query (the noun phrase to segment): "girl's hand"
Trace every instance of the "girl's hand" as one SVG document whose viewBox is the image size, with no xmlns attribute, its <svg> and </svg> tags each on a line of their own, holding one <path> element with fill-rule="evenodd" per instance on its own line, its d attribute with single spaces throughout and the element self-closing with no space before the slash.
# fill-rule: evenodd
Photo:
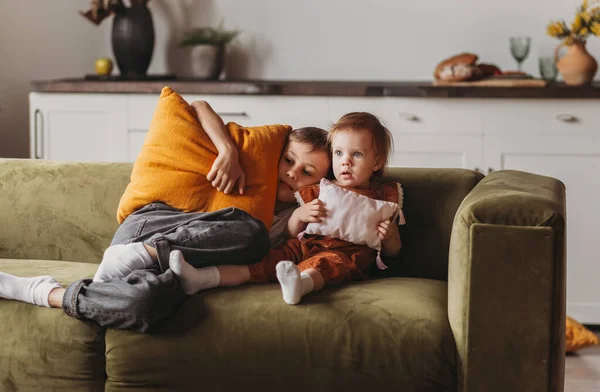
<svg viewBox="0 0 600 392">
<path fill-rule="evenodd" d="M 377 228 L 378 234 L 382 242 L 391 237 L 391 231 L 389 230 L 390 220 L 388 219 L 389 220 L 382 221 Z"/>
<path fill-rule="evenodd" d="M 245 181 L 245 175 L 239 163 L 237 151 L 231 152 L 219 153 L 211 168 L 210 172 L 207 175 L 207 180 L 211 182 L 213 187 L 227 194 L 231 193 L 237 182 L 237 186 L 238 190 L 241 195 L 244 193 Z"/>
<path fill-rule="evenodd" d="M 293 214 L 298 221 L 305 223 L 321 222 L 323 218 L 327 216 L 327 211 L 325 207 L 323 202 L 319 199 L 314 200 L 305 204 L 294 211 Z"/>
<path fill-rule="evenodd" d="M 377 228 L 378 234 L 382 242 L 382 253 L 386 256 L 396 256 L 400 252 L 401 246 L 401 241 L 398 226 L 394 223 L 389 220 L 382 221 Z"/>
</svg>

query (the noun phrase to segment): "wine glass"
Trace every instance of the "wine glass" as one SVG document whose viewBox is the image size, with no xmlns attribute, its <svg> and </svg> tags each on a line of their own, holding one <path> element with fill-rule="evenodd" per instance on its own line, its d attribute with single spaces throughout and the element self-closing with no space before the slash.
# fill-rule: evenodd
<svg viewBox="0 0 600 392">
<path fill-rule="evenodd" d="M 531 42 L 531 37 L 510 37 L 510 50 L 513 57 L 518 63 L 518 70 L 521 71 L 522 69 L 522 63 L 527 57 L 529 53 Z"/>
</svg>

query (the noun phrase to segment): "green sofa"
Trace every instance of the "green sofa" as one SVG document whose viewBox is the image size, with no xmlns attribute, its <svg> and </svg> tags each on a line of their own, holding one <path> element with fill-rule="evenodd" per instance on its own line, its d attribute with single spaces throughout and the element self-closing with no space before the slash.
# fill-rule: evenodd
<svg viewBox="0 0 600 392">
<path fill-rule="evenodd" d="M 389 270 L 374 273 L 373 279 L 309 295 L 298 307 L 284 304 L 277 284 L 210 290 L 188 298 L 170 317 L 147 334 L 104 328 L 66 316 L 63 311 L 0 299 L 0 391 L 75 391 L 270 390 L 303 391 L 360 390 L 507 392 L 563 391 L 565 304 L 565 188 L 558 180 L 516 171 L 495 172 L 486 177 L 474 171 L 442 169 L 393 169 L 387 174 L 404 184 L 406 225 L 401 229 L 403 248 L 398 260 L 387 260 Z M 0 159 L 0 271 L 23 276 L 50 274 L 64 284 L 92 275 L 117 226 L 115 209 L 128 182 L 132 165 L 123 163 L 85 163 Z"/>
</svg>

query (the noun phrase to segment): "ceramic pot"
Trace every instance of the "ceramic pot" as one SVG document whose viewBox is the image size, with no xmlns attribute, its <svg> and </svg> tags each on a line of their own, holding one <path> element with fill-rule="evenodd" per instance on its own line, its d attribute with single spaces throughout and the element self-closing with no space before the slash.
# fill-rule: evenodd
<svg viewBox="0 0 600 392">
<path fill-rule="evenodd" d="M 196 78 L 214 80 L 218 79 L 224 67 L 225 59 L 225 46 L 207 45 L 196 45 L 192 47 L 190 56 L 192 76 Z"/>
<path fill-rule="evenodd" d="M 568 51 L 564 56 L 560 57 L 559 52 L 564 45 L 563 42 L 556 47 L 555 54 L 556 67 L 564 79 L 565 84 L 569 85 L 578 86 L 591 83 L 597 70 L 598 66 L 596 60 L 589 53 L 586 49 L 585 42 L 579 41 L 575 41 L 571 44 L 567 45 Z"/>
</svg>

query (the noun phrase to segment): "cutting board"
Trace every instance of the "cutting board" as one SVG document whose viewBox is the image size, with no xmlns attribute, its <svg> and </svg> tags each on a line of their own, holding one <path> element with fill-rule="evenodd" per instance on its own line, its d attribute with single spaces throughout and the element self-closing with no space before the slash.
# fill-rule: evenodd
<svg viewBox="0 0 600 392">
<path fill-rule="evenodd" d="M 500 78 L 496 79 L 492 78 L 490 79 L 485 79 L 477 81 L 454 82 L 440 81 L 436 80 L 431 83 L 435 86 L 468 87 L 547 87 L 548 82 L 542 79 L 502 79 Z"/>
</svg>

